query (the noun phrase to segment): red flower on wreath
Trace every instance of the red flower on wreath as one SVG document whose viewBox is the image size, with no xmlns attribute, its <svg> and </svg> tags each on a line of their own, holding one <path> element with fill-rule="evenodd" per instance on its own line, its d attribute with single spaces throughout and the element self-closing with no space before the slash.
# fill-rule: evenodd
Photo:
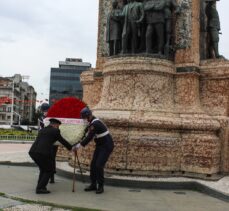
<svg viewBox="0 0 229 211">
<path fill-rule="evenodd" d="M 47 117 L 67 118 L 72 118 L 79 119 L 80 117 L 80 111 L 87 106 L 86 105 L 86 104 L 79 99 L 74 97 L 66 97 L 68 98 L 64 98 L 56 102 L 48 111 Z"/>
</svg>

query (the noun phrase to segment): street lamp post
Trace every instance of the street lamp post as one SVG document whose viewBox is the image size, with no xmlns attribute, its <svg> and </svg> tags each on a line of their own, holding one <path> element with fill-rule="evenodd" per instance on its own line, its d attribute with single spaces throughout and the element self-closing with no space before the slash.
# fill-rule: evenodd
<svg viewBox="0 0 229 211">
<path fill-rule="evenodd" d="M 10 124 L 12 127 L 13 123 L 14 109 L 14 79 L 12 82 L 12 95 L 11 108 L 11 122 Z"/>
<path fill-rule="evenodd" d="M 16 114 L 18 117 L 19 119 L 18 122 L 19 120 L 18 124 L 20 127 L 21 123 L 21 115 L 19 113 L 15 112 L 13 113 Z"/>
</svg>

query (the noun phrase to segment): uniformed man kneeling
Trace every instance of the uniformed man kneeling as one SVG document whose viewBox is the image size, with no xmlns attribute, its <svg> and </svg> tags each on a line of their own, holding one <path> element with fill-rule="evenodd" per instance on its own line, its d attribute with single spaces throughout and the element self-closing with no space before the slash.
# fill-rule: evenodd
<svg viewBox="0 0 229 211">
<path fill-rule="evenodd" d="M 86 137 L 79 143 L 73 147 L 73 151 L 75 151 L 81 147 L 81 146 L 85 147 L 90 141 L 94 139 L 96 145 L 90 167 L 90 174 L 91 184 L 89 187 L 85 188 L 85 191 L 96 191 L 97 194 L 100 194 L 104 192 L 104 168 L 107 161 L 114 148 L 114 144 L 111 136 L 105 124 L 100 120 L 93 116 L 91 110 L 90 111 L 87 107 L 81 110 L 81 118 L 86 120 L 89 122 L 88 129 L 88 133 Z"/>
<path fill-rule="evenodd" d="M 52 156 L 53 144 L 57 141 L 58 141 L 65 146 L 68 150 L 72 150 L 72 145 L 67 142 L 61 135 L 60 132 L 59 127 L 61 123 L 59 120 L 55 119 L 50 119 L 50 125 L 40 130 L 36 139 L 29 151 L 30 156 L 38 166 L 40 171 L 39 178 L 37 183 L 36 192 L 38 194 L 47 194 L 51 192 L 49 191 L 48 191 L 46 187 L 50 178 L 50 177 L 53 173 L 53 168 L 54 170 Z"/>
</svg>

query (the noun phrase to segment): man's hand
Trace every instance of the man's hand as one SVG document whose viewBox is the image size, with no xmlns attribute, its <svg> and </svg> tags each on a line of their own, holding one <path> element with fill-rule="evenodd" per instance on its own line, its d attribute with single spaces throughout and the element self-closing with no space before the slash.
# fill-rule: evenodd
<svg viewBox="0 0 229 211">
<path fill-rule="evenodd" d="M 81 147 L 81 144 L 79 143 L 77 144 L 74 146 L 73 145 L 72 151 L 75 152 Z"/>
</svg>

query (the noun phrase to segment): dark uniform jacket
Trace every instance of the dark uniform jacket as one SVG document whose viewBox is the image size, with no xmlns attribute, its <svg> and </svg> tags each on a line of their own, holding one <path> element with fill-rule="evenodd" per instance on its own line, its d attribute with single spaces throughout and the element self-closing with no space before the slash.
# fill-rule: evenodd
<svg viewBox="0 0 229 211">
<path fill-rule="evenodd" d="M 39 126 L 38 124 L 39 130 L 40 130 L 44 128 L 45 126 L 44 122 L 45 116 L 43 115 L 38 118 Z"/>
<path fill-rule="evenodd" d="M 93 118 L 88 127 L 88 134 L 83 140 L 81 143 L 82 146 L 86 146 L 94 137 L 94 140 L 96 144 L 96 146 L 105 146 L 111 149 L 114 147 L 113 140 L 105 124 L 100 120 L 93 117 Z"/>
<path fill-rule="evenodd" d="M 47 155 L 52 155 L 53 145 L 56 141 L 58 141 L 62 144 L 69 150 L 73 149 L 72 148 L 72 145 L 70 144 L 61 136 L 60 131 L 60 130 L 51 126 L 47 126 L 39 131 L 38 135 L 35 141 L 31 147 L 29 153 L 37 153 Z"/>
</svg>

